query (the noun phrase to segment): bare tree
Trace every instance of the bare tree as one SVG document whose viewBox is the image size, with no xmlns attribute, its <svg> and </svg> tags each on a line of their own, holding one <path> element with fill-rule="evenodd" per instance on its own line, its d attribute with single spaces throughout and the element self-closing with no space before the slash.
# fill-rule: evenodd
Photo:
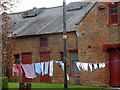
<svg viewBox="0 0 120 90">
<path fill-rule="evenodd" d="M 13 64 L 13 58 L 14 60 L 13 56 L 13 52 L 15 47 L 15 36 L 12 31 L 14 29 L 15 23 L 12 23 L 10 22 L 11 18 L 7 12 L 11 12 L 11 11 L 14 6 L 15 2 L 17 3 L 17 1 L 15 0 L 1 0 L 0 3 L 0 7 L 1 17 L 0 15 L 1 19 L 1 28 L 2 26 L 0 33 L 2 35 L 0 35 L 2 39 L 0 42 L 1 42 L 0 44 L 2 45 L 0 45 L 2 48 L 2 55 L 1 53 L 2 57 L 2 62 L 1 60 L 2 64 L 2 76 L 9 76 L 10 66 L 12 62 Z"/>
</svg>

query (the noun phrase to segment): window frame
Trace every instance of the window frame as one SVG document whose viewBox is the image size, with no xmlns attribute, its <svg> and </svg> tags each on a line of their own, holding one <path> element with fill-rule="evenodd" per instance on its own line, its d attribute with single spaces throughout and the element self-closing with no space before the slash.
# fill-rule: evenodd
<svg viewBox="0 0 120 90">
<path fill-rule="evenodd" d="M 114 26 L 119 25 L 118 22 L 118 8 L 117 3 L 110 3 L 109 6 L 109 26 Z M 112 8 L 117 8 L 113 10 L 115 10 L 115 13 L 111 11 L 113 11 Z M 116 18 L 115 22 L 114 19 L 114 18 Z"/>
<path fill-rule="evenodd" d="M 76 62 L 80 60 L 71 60 L 71 55 L 70 58 L 70 76 L 80 76 L 80 74 L 79 69 L 77 73 L 73 73 L 71 69 L 71 63 L 72 61 L 76 61 Z M 69 54 L 74 53 L 78 53 L 78 50 L 69 50 Z M 79 59 L 79 58 L 78 57 L 78 59 Z M 79 73 L 78 74 L 78 72 L 79 72 Z"/>
<path fill-rule="evenodd" d="M 20 64 L 21 63 L 20 59 L 21 55 L 19 54 L 14 54 L 14 64 Z M 19 61 L 17 61 L 18 59 L 17 60 L 16 56 L 19 56 Z M 18 62 L 20 63 L 17 63 Z"/>
<path fill-rule="evenodd" d="M 40 48 L 47 48 L 48 46 L 48 39 L 46 35 L 42 36 L 40 36 Z M 45 39 L 46 39 L 46 40 L 45 41 Z"/>
</svg>

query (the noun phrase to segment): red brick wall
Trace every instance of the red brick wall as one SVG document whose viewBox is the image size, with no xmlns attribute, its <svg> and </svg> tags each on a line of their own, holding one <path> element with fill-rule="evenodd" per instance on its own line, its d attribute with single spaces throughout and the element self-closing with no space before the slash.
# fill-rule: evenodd
<svg viewBox="0 0 120 90">
<path fill-rule="evenodd" d="M 50 59 L 53 60 L 60 60 L 60 52 L 63 51 L 63 38 L 62 33 L 60 34 L 52 34 L 46 35 L 48 38 L 48 47 L 46 48 L 40 48 L 40 36 L 38 36 L 25 37 L 17 38 L 16 41 L 16 48 L 15 53 L 30 52 L 32 52 L 32 57 L 33 63 L 38 63 L 40 60 L 40 52 L 47 51 L 51 52 L 50 53 Z M 64 75 L 62 70 L 60 66 L 58 64 L 54 63 L 54 74 L 52 78 L 52 83 L 63 83 L 64 81 L 63 82 L 64 78 L 63 80 L 64 76 L 62 75 Z M 71 50 L 72 49 L 77 49 L 77 44 L 76 33 L 74 32 L 70 32 L 69 34 L 68 32 L 67 47 L 67 51 Z M 70 73 L 70 65 L 69 65 L 70 63 L 69 52 L 67 52 L 67 71 L 69 75 Z M 38 73 L 37 75 L 37 78 L 33 79 L 33 82 L 39 82 L 41 81 L 41 77 Z M 11 76 L 10 80 L 13 81 L 19 81 L 21 80 L 17 80 L 19 79 L 17 78 L 21 76 L 16 77 L 18 76 L 15 77 Z M 71 83 L 69 80 L 69 84 L 70 83 L 76 84 L 72 82 L 76 82 L 73 80 L 72 80 Z M 70 79 L 72 79 L 71 77 Z M 21 79 L 22 81 L 22 78 Z"/>
<path fill-rule="evenodd" d="M 93 71 L 94 72 L 80 71 L 80 84 L 87 85 L 92 85 L 105 86 L 109 86 L 110 79 L 109 70 L 109 58 L 108 53 L 103 53 L 103 45 L 106 44 L 113 44 L 120 43 L 120 26 L 114 26 L 110 27 L 106 26 L 109 25 L 109 9 L 107 4 L 105 3 L 97 3 L 85 17 L 80 23 L 77 28 L 78 28 L 78 30 L 77 32 L 81 35 L 79 36 L 78 37 L 78 43 L 79 59 L 81 62 L 85 62 L 87 63 L 89 62 L 94 63 L 107 62 L 105 68 L 98 69 Z M 101 10 L 98 10 L 98 6 L 101 4 L 103 4 L 104 7 L 105 5 L 105 9 Z M 120 10 L 120 2 L 119 5 L 119 9 L 118 13 Z M 120 20 L 120 13 L 119 15 L 119 22 Z M 91 48 L 88 47 L 91 46 Z"/>
</svg>

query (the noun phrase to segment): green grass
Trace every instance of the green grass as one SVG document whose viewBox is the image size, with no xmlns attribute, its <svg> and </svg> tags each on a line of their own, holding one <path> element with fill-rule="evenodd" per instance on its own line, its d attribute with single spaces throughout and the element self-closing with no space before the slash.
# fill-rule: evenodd
<svg viewBox="0 0 120 90">
<path fill-rule="evenodd" d="M 37 88 L 64 88 L 64 85 L 62 84 L 58 84 L 44 83 L 32 83 L 32 89 Z M 104 87 L 100 87 L 88 86 L 74 85 L 68 85 L 68 88 L 84 88 L 85 89 L 86 88 L 88 90 L 87 88 L 94 90 L 92 89 L 97 90 L 99 89 L 99 90 L 103 88 Z M 8 85 L 9 88 L 19 88 L 19 83 L 13 82 L 9 82 Z"/>
</svg>

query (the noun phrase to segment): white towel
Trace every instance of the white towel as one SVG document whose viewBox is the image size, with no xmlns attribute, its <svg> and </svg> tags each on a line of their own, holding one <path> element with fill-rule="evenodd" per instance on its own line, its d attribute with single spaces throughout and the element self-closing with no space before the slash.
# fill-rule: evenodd
<svg viewBox="0 0 120 90">
<path fill-rule="evenodd" d="M 90 71 L 92 71 L 92 65 L 93 64 L 89 63 Z"/>
<path fill-rule="evenodd" d="M 23 69 L 25 73 L 25 76 L 28 78 L 35 78 L 36 76 L 34 68 L 34 64 L 22 64 Z"/>
<path fill-rule="evenodd" d="M 41 62 L 41 66 L 42 72 L 42 77 L 44 74 L 44 62 Z"/>
<path fill-rule="evenodd" d="M 49 76 L 52 77 L 53 75 L 53 61 L 50 61 L 50 65 Z"/>
<path fill-rule="evenodd" d="M 98 67 L 96 63 L 92 64 L 94 65 L 94 69 L 97 69 Z"/>
<path fill-rule="evenodd" d="M 104 68 L 105 67 L 105 63 L 99 63 L 99 68 Z"/>
<path fill-rule="evenodd" d="M 48 74 L 49 72 L 48 71 L 49 65 L 49 61 L 47 62 L 45 62 L 45 66 L 44 70 L 45 68 L 44 72 L 45 70 L 44 74 Z"/>
<path fill-rule="evenodd" d="M 80 62 L 76 62 L 76 65 L 79 71 L 80 69 L 81 71 L 80 66 L 81 63 Z"/>
<path fill-rule="evenodd" d="M 82 63 L 82 66 L 83 70 L 88 71 L 88 63 Z"/>
<path fill-rule="evenodd" d="M 80 62 L 80 69 L 84 70 L 84 67 L 82 62 Z"/>
</svg>

